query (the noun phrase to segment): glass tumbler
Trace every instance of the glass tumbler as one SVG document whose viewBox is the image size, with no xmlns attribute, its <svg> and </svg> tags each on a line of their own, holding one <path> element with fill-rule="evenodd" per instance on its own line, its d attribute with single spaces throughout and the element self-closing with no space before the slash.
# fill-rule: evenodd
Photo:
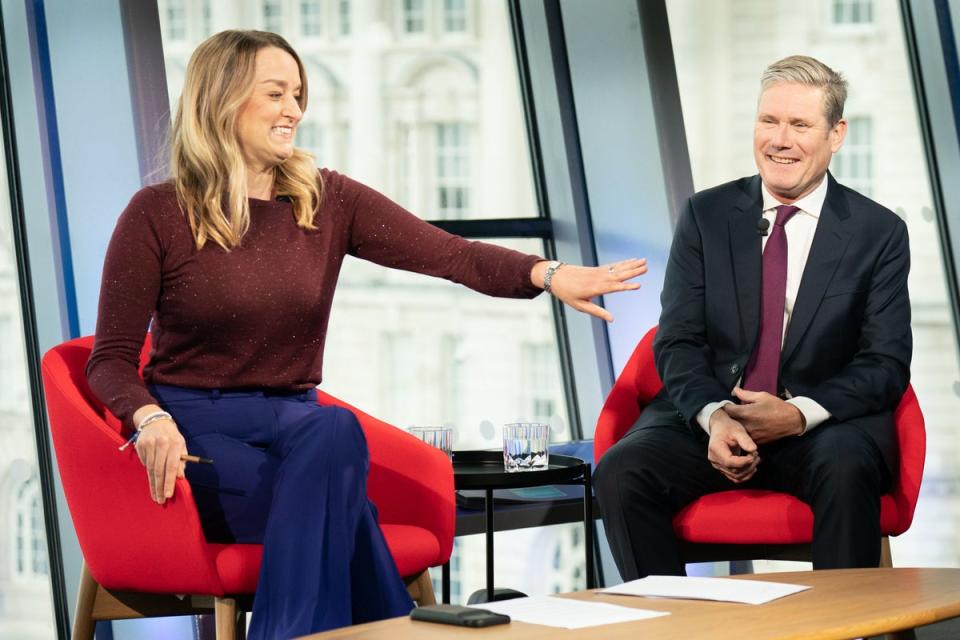
<svg viewBox="0 0 960 640">
<path fill-rule="evenodd" d="M 548 467 L 549 455 L 548 447 L 549 437 L 549 426 L 541 423 L 514 423 L 503 426 L 503 443 L 504 467 L 506 472 L 533 471 Z"/>
<path fill-rule="evenodd" d="M 452 460 L 453 429 L 448 427 L 430 426 L 423 427 L 411 427 L 406 430 L 419 439 L 428 444 L 443 451 Z"/>
</svg>

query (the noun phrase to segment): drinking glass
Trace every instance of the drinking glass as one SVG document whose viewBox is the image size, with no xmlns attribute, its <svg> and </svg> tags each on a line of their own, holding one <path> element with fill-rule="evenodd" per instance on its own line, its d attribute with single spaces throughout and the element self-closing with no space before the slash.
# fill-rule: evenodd
<svg viewBox="0 0 960 640">
<path fill-rule="evenodd" d="M 548 445 L 549 439 L 549 426 L 541 423 L 511 423 L 503 426 L 503 443 L 504 467 L 507 472 L 532 471 L 547 468 L 549 457 Z"/>
<path fill-rule="evenodd" d="M 421 427 L 409 427 L 407 431 L 424 442 L 443 451 L 450 458 L 452 458 L 453 429 L 448 427 L 432 426 L 425 426 Z"/>
</svg>

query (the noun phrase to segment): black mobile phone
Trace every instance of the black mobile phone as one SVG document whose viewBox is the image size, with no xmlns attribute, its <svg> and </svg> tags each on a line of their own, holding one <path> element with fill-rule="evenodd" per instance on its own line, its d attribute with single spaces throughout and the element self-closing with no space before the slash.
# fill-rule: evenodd
<svg viewBox="0 0 960 640">
<path fill-rule="evenodd" d="M 506 615 L 500 614 L 484 609 L 445 604 L 438 604 L 414 608 L 410 614 L 410 618 L 414 620 L 471 627 L 484 627 L 509 623 L 511 619 Z"/>
</svg>

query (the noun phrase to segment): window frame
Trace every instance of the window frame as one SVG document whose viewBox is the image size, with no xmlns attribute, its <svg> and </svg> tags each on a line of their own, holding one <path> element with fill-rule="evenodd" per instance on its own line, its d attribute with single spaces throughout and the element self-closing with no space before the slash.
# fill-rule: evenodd
<svg viewBox="0 0 960 640">
<path fill-rule="evenodd" d="M 258 0 L 259 9 L 258 14 L 261 27 L 264 31 L 273 32 L 280 32 L 284 31 L 286 26 L 287 8 L 283 0 Z M 268 6 L 278 9 L 277 15 L 268 15 Z M 269 22 L 272 19 L 278 21 L 280 28 L 275 30 Z"/>
<path fill-rule="evenodd" d="M 43 525 L 42 494 L 40 490 L 38 475 L 32 474 L 23 481 L 10 486 L 13 517 L 10 522 L 12 529 L 10 533 L 10 557 L 12 561 L 11 576 L 14 581 L 21 583 L 31 583 L 46 582 L 50 573 L 49 553 L 46 548 L 41 547 L 44 554 L 43 559 L 46 564 L 46 573 L 35 571 L 38 559 L 38 531 L 35 524 Z M 37 516 L 37 507 L 39 507 L 39 520 Z"/>
<path fill-rule="evenodd" d="M 843 146 L 835 156 L 831 165 L 831 170 L 838 181 L 868 197 L 873 197 L 876 161 L 874 147 L 876 124 L 874 118 L 869 115 L 851 115 L 845 117 L 847 124 L 847 133 Z M 854 159 L 860 166 L 866 160 L 869 175 L 864 176 L 860 175 L 851 176 L 846 165 Z M 868 138 L 866 142 L 853 140 L 854 129 L 865 125 Z M 862 174 L 862 167 L 857 171 Z M 837 160 L 841 166 L 837 168 Z"/>
<path fill-rule="evenodd" d="M 440 0 L 438 9 L 441 14 L 439 18 L 440 22 L 440 30 L 445 37 L 461 37 L 471 33 L 471 0 Z M 451 15 L 455 13 L 462 14 L 463 27 L 460 29 L 450 29 Z M 462 10 L 455 12 L 451 11 L 449 3 L 459 1 L 463 3 Z"/>
<path fill-rule="evenodd" d="M 429 32 L 430 26 L 428 0 L 402 0 L 398 5 L 397 28 L 400 37 L 405 38 L 425 38 Z M 407 3 L 420 2 L 419 18 L 421 29 L 413 31 L 407 29 L 412 9 L 408 8 Z"/>
<path fill-rule="evenodd" d="M 312 40 L 321 39 L 327 36 L 330 31 L 327 19 L 329 17 L 325 13 L 326 4 L 321 0 L 297 0 L 297 8 L 299 19 L 299 37 Z M 308 24 L 307 15 L 316 23 L 316 33 L 306 33 L 305 28 Z M 308 7 L 312 7 L 312 12 L 305 11 Z"/>
<path fill-rule="evenodd" d="M 827 0 L 828 21 L 831 26 L 835 28 L 858 28 L 871 27 L 876 24 L 876 5 L 874 0 Z M 850 20 L 836 21 L 837 8 L 842 8 L 842 13 L 847 14 L 852 14 L 854 8 L 868 9 L 869 16 L 869 20 L 865 21 L 854 21 Z"/>
<path fill-rule="evenodd" d="M 9 196 L 16 274 L 30 406 L 28 414 L 32 419 L 37 459 L 37 473 L 42 509 L 53 617 L 59 638 L 68 638 L 70 634 L 70 599 L 67 594 L 61 539 L 60 520 L 57 507 L 57 476 L 55 472 L 43 388 L 40 371 L 41 355 L 38 318 L 34 293 L 34 275 L 30 266 L 25 205 L 12 92 L 8 31 L 19 28 L 4 20 L 4 7 L 0 6 L 0 128 Z M 26 21 L 35 31 L 30 54 L 34 64 L 39 66 L 38 96 L 49 111 L 52 105 L 53 78 L 51 72 L 50 53 L 43 5 L 29 4 L 26 11 Z M 40 116 L 42 142 L 59 149 L 55 126 L 51 136 L 50 123 Z M 72 329 L 78 326 L 75 303 L 71 309 L 56 309 L 64 324 Z M 68 247 L 63 277 L 72 281 L 64 286 L 71 296 L 75 294 Z M 63 177 L 57 165 L 52 173 L 62 186 Z M 156 29 L 159 34 L 159 16 L 155 15 Z M 49 240 L 51 244 L 60 239 L 54 234 Z M 63 219 L 57 219 L 60 227 L 64 224 Z"/>
</svg>

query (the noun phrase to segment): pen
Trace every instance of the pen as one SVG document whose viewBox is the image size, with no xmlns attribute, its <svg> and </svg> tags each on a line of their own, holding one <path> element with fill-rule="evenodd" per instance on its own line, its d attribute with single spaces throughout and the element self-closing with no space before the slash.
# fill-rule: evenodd
<svg viewBox="0 0 960 640">
<path fill-rule="evenodd" d="M 213 460 L 209 458 L 185 454 L 180 454 L 180 460 L 186 462 L 204 464 L 213 464 Z M 125 450 L 130 444 L 134 444 L 139 436 L 140 432 L 134 432 L 126 442 L 118 448 L 121 451 Z"/>
</svg>

